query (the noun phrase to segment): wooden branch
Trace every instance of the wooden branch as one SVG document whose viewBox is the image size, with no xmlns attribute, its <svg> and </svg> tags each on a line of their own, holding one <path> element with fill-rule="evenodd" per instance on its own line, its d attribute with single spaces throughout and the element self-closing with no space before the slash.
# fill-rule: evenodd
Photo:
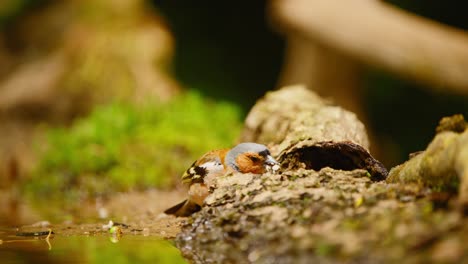
<svg viewBox="0 0 468 264">
<path fill-rule="evenodd" d="M 272 2 L 270 10 L 273 21 L 279 29 L 289 35 L 298 35 L 336 50 L 366 64 L 378 67 L 429 85 L 434 88 L 468 95 L 468 35 L 465 31 L 459 30 L 422 18 L 379 1 L 360 0 L 352 1 L 324 0 L 276 0 Z"/>
</svg>

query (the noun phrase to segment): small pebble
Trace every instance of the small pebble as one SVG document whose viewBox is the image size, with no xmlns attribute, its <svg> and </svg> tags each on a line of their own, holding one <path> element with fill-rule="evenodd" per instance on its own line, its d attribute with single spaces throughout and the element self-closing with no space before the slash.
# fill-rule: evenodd
<svg viewBox="0 0 468 264">
<path fill-rule="evenodd" d="M 49 227 L 51 225 L 49 221 L 41 221 L 37 222 L 31 225 L 31 226 L 36 227 Z"/>
<path fill-rule="evenodd" d="M 100 207 L 98 210 L 98 214 L 99 218 L 103 219 L 108 217 L 109 214 L 107 209 L 103 207 Z"/>
<path fill-rule="evenodd" d="M 272 171 L 275 172 L 279 170 L 280 168 L 280 167 L 277 163 L 276 165 L 272 166 Z"/>
<path fill-rule="evenodd" d="M 114 224 L 112 220 L 111 219 L 108 223 L 108 224 L 102 226 L 103 231 L 104 230 L 107 230 L 114 226 Z"/>
</svg>

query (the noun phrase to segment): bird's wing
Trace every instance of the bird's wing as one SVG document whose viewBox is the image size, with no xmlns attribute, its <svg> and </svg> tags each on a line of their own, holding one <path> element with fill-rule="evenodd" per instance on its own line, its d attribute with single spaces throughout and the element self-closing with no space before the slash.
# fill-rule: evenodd
<svg viewBox="0 0 468 264">
<path fill-rule="evenodd" d="M 182 182 L 188 184 L 199 183 L 203 183 L 206 176 L 210 174 L 221 174 L 225 171 L 224 160 L 225 155 L 228 150 L 226 149 L 221 149 L 219 150 L 214 150 L 204 154 L 201 158 L 194 162 L 190 168 L 186 170 L 182 177 Z"/>
</svg>

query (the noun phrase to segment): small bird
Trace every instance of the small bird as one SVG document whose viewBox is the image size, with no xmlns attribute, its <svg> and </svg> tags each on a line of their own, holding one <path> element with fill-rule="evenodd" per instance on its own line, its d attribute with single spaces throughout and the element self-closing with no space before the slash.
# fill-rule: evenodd
<svg viewBox="0 0 468 264">
<path fill-rule="evenodd" d="M 222 149 L 210 151 L 194 162 L 190 168 L 186 170 L 182 177 L 182 182 L 189 185 L 188 198 L 182 202 L 164 211 L 165 214 L 180 216 L 188 216 L 200 210 L 206 197 L 210 194 L 210 187 L 214 185 L 216 177 L 232 172 L 262 174 L 269 170 L 275 171 L 279 169 L 279 164 L 271 155 L 267 147 L 261 144 L 253 143 L 241 143 L 231 149 Z"/>
</svg>

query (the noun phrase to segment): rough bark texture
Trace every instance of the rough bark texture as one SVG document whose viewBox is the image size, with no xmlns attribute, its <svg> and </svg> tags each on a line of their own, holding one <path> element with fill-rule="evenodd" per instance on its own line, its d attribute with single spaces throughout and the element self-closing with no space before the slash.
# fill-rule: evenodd
<svg viewBox="0 0 468 264">
<path fill-rule="evenodd" d="M 232 174 L 219 177 L 211 195 L 206 198 L 204 208 L 189 219 L 176 239 L 176 244 L 185 257 L 196 263 L 370 263 L 397 262 L 422 263 L 431 261 L 460 263 L 468 260 L 468 244 L 463 242 L 468 238 L 468 219 L 457 210 L 452 210 L 451 202 L 417 181 L 390 183 L 383 181 L 375 181 L 377 168 L 385 170 L 378 161 L 374 160 L 365 149 L 367 140 L 364 129 L 354 115 L 325 103 L 316 96 L 299 87 L 293 87 L 270 93 L 254 107 L 247 119 L 245 132 L 242 139 L 269 144 L 273 152 L 283 164 L 279 172 L 260 175 L 248 174 Z M 327 165 L 316 169 L 312 166 L 317 160 L 328 161 Z M 340 170 L 328 165 L 345 164 L 349 163 L 354 166 Z M 450 140 L 461 136 L 450 132 L 443 132 L 451 135 Z M 458 164 L 458 158 L 453 157 L 454 164 Z M 413 160 L 417 161 L 422 155 L 418 155 Z M 411 174 L 422 175 L 416 171 Z"/>
<path fill-rule="evenodd" d="M 240 141 L 254 141 L 265 144 L 282 145 L 274 148 L 273 152 L 277 151 L 278 153 L 286 147 L 290 145 L 291 141 L 304 139 L 302 137 L 313 138 L 317 141 L 350 141 L 360 145 L 367 149 L 369 145 L 368 139 L 363 125 L 356 117 L 353 113 L 348 112 L 341 108 L 332 105 L 301 85 L 286 87 L 274 92 L 270 92 L 254 106 L 246 119 L 244 131 Z"/>
<path fill-rule="evenodd" d="M 436 210 L 437 202 L 432 200 L 428 194 L 428 190 L 415 184 L 388 184 L 382 181 L 373 183 L 365 170 L 343 171 L 325 168 L 317 172 L 303 169 L 285 171 L 281 174 L 266 174 L 262 175 L 242 174 L 228 175 L 219 179 L 218 184 L 212 195 L 207 198 L 205 207 L 188 221 L 176 239 L 176 244 L 185 257 L 196 263 L 344 263 L 380 263 L 402 261 L 421 263 L 435 260 L 453 262 L 466 260 L 467 244 L 462 241 L 468 237 L 468 222 L 456 211 Z"/>
</svg>

